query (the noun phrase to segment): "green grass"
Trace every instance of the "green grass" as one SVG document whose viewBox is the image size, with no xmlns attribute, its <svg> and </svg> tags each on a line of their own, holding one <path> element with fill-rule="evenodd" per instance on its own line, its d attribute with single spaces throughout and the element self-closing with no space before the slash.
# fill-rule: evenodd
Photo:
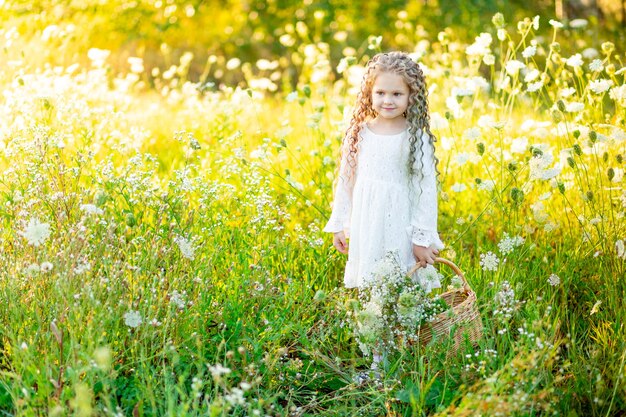
<svg viewBox="0 0 626 417">
<path fill-rule="evenodd" d="M 119 78 L 91 66 L 65 71 L 14 66 L 0 73 L 3 90 L 0 145 L 4 154 L 0 187 L 0 415 L 128 415 L 151 416 L 239 415 L 414 416 L 437 415 L 560 415 L 611 416 L 626 412 L 626 354 L 624 257 L 615 246 L 626 238 L 624 215 L 625 100 L 590 91 L 590 81 L 608 79 L 616 89 L 625 82 L 619 55 L 595 44 L 604 70 L 573 69 L 540 38 L 536 57 L 525 59 L 520 54 L 535 36 L 528 21 L 499 45 L 494 33 L 495 67 L 464 56 L 465 45 L 429 44 L 421 62 L 429 69 L 430 103 L 441 173 L 440 232 L 448 247 L 444 253 L 462 268 L 477 296 L 485 332 L 477 347 L 464 345 L 457 355 L 447 356 L 450 341 L 438 340 L 426 347 L 412 346 L 392 355 L 381 385 L 356 386 L 352 377 L 367 366 L 348 327 L 346 302 L 356 294 L 341 287 L 344 257 L 333 250 L 328 236 L 321 232 L 329 212 L 344 110 L 353 103 L 348 76 L 335 86 L 312 82 L 300 85 L 296 101 L 266 96 L 258 91 L 226 88 L 201 94 L 183 82 L 154 91 L 133 83 L 125 90 Z M 513 57 L 544 74 L 545 84 L 538 92 L 528 92 L 523 76 L 512 76 L 505 87 L 501 70 Z M 31 218 L 49 225 L 50 235 L 36 247 L 23 235 Z M 489 87 L 446 103 L 455 88 L 468 88 L 476 75 Z M 479 256 L 491 252 L 500 259 L 496 271 L 482 270 Z M 506 254 L 499 246 L 506 234 L 524 238 L 524 242 Z M 569 102 L 582 102 L 581 112 L 567 112 Z M 130 326 L 128 312 L 140 315 L 141 324 Z M 90 214 L 84 204 L 93 204 L 103 213 Z M 555 273 L 561 282 L 553 286 L 547 280 Z M 570 97 L 560 95 L 566 87 L 575 88 Z M 503 297 L 507 281 L 514 292 Z M 221 376 L 217 364 L 230 370 Z M 552 179 L 547 171 L 560 166 Z"/>
</svg>

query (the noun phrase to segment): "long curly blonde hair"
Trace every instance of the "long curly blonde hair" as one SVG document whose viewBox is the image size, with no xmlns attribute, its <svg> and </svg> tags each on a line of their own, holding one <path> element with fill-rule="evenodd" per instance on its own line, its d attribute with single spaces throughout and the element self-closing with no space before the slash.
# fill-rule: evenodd
<svg viewBox="0 0 626 417">
<path fill-rule="evenodd" d="M 430 146 L 434 156 L 434 144 L 437 140 L 430 130 L 430 121 L 428 105 L 428 91 L 423 73 L 418 65 L 408 54 L 401 52 L 390 52 L 388 53 L 379 53 L 369 60 L 366 67 L 366 72 L 363 78 L 360 91 L 357 96 L 357 104 L 354 111 L 342 145 L 342 156 L 347 162 L 344 174 L 349 183 L 354 180 L 357 162 L 358 144 L 360 140 L 359 133 L 362 127 L 363 123 L 376 117 L 372 104 L 372 90 L 376 77 L 381 73 L 387 72 L 399 75 L 403 78 L 409 89 L 409 100 L 405 116 L 407 120 L 410 146 L 410 154 L 408 164 L 409 173 L 422 178 L 422 163 L 424 152 L 423 146 Z M 422 132 L 429 136 L 428 144 L 421 141 Z M 435 157 L 435 167 L 439 161 Z M 418 147 L 418 141 L 423 143 Z"/>
</svg>

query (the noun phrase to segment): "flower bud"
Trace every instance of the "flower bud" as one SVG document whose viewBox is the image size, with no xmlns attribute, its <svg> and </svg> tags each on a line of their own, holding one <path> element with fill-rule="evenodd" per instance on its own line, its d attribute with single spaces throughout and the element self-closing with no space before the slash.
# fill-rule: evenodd
<svg viewBox="0 0 626 417">
<path fill-rule="evenodd" d="M 609 156 L 608 152 L 604 152 L 603 155 L 603 162 L 608 162 Z"/>
<path fill-rule="evenodd" d="M 558 42 L 553 42 L 552 44 L 551 42 L 550 49 L 551 51 L 556 53 L 560 53 L 561 50 L 560 45 Z"/>
<path fill-rule="evenodd" d="M 616 155 L 616 160 L 620 165 L 623 161 L 623 156 L 621 154 L 617 154 L 619 155 Z"/>
<path fill-rule="evenodd" d="M 575 154 L 579 156 L 582 155 L 582 150 L 579 144 L 574 144 L 573 147 Z"/>
<path fill-rule="evenodd" d="M 563 182 L 558 182 L 557 186 L 560 193 L 563 194 L 565 193 L 565 186 Z"/>
<path fill-rule="evenodd" d="M 616 71 L 615 66 L 614 64 L 610 64 L 606 66 L 605 70 L 608 75 L 613 75 Z"/>
<path fill-rule="evenodd" d="M 477 144 L 477 150 L 478 154 L 482 156 L 483 155 L 485 151 L 485 147 L 484 143 L 481 142 Z"/>
<path fill-rule="evenodd" d="M 597 141 L 597 132 L 592 130 L 592 131 L 589 132 L 589 137 L 591 142 L 594 143 Z"/>
<path fill-rule="evenodd" d="M 603 42 L 601 46 L 602 52 L 607 55 L 609 55 L 614 51 L 615 47 L 615 45 L 611 42 Z"/>
<path fill-rule="evenodd" d="M 483 182 L 482 181 L 480 178 L 475 178 L 475 183 L 479 185 Z"/>
<path fill-rule="evenodd" d="M 561 112 L 555 109 L 554 108 L 551 112 L 552 119 L 557 123 L 562 121 L 563 120 L 563 116 Z"/>
<path fill-rule="evenodd" d="M 504 27 L 505 23 L 505 21 L 504 17 L 502 13 L 498 12 L 492 18 L 492 22 L 496 28 L 500 28 Z"/>
<path fill-rule="evenodd" d="M 557 104 L 557 106 L 558 110 L 562 112 L 566 111 L 566 106 L 563 100 L 558 100 L 556 104 Z"/>
<path fill-rule="evenodd" d="M 586 196 L 587 201 L 592 201 L 594 197 L 594 195 L 592 191 L 587 191 Z"/>
<path fill-rule="evenodd" d="M 573 134 L 576 139 L 578 139 L 580 136 L 580 130 L 576 129 L 578 130 L 574 130 Z"/>
<path fill-rule="evenodd" d="M 607 172 L 607 176 L 610 182 L 611 181 L 612 181 L 615 176 L 615 172 L 613 168 L 609 168 Z"/>
<path fill-rule="evenodd" d="M 571 157 L 567 157 L 567 161 L 568 165 L 572 168 L 575 168 L 575 160 Z"/>
</svg>

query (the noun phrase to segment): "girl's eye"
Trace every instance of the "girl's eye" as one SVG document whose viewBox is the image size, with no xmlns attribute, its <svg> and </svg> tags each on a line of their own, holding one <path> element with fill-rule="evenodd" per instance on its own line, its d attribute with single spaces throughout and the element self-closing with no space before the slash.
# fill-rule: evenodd
<svg viewBox="0 0 626 417">
<path fill-rule="evenodd" d="M 394 93 L 394 96 L 398 96 L 402 95 L 402 93 Z"/>
</svg>

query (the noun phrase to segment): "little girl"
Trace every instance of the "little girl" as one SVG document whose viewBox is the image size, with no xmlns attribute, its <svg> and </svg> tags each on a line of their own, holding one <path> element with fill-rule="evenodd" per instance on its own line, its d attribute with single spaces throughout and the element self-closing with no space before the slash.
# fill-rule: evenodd
<svg viewBox="0 0 626 417">
<path fill-rule="evenodd" d="M 437 232 L 437 218 L 436 159 L 434 155 L 434 135 L 430 132 L 427 93 L 424 76 L 418 65 L 404 52 L 378 53 L 368 63 L 351 121 L 344 139 L 332 213 L 324 231 L 334 233 L 333 243 L 336 249 L 348 255 L 344 278 L 346 287 L 360 287 L 372 277 L 376 263 L 390 251 L 396 251 L 407 270 L 418 262 L 423 266 L 433 263 L 443 245 Z"/>
</svg>

